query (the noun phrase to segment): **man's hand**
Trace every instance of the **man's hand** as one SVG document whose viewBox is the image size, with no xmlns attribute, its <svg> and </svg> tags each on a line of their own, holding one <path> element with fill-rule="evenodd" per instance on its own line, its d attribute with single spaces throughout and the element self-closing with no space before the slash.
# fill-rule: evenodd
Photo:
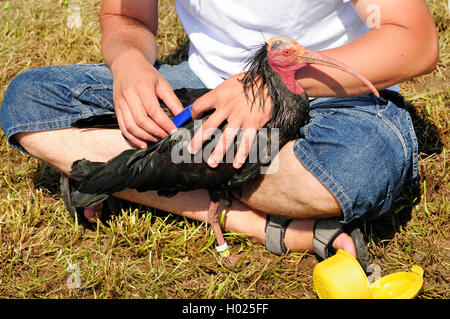
<svg viewBox="0 0 450 319">
<path fill-rule="evenodd" d="M 179 113 L 183 108 L 168 82 L 162 76 L 153 66 L 157 54 L 156 36 L 158 25 L 158 0 L 142 0 L 103 0 L 100 13 L 100 20 L 102 31 L 102 51 L 105 61 L 113 73 L 114 81 L 113 92 L 114 104 L 120 128 L 125 137 L 132 143 L 139 147 L 147 147 L 147 141 L 155 141 L 165 136 L 177 128 L 160 107 L 158 98 L 164 102 L 173 114 Z"/>
<path fill-rule="evenodd" d="M 164 78 L 143 56 L 138 53 L 127 53 L 116 60 L 112 68 L 114 79 L 113 93 L 115 110 L 120 128 L 125 137 L 131 142 L 140 148 L 147 147 L 146 141 L 150 141 L 154 142 L 166 136 L 177 128 L 162 109 L 159 103 L 158 98 L 164 102 L 173 114 L 177 114 L 183 110 L 183 106 L 174 93 L 171 86 Z"/>
<path fill-rule="evenodd" d="M 245 96 L 241 82 L 242 74 L 233 76 L 226 80 L 216 88 L 198 99 L 194 104 L 192 111 L 192 115 L 193 119 L 197 119 L 206 111 L 214 108 L 215 110 L 207 120 L 203 124 L 191 141 L 190 148 L 192 153 L 196 153 L 202 147 L 203 143 L 209 139 L 213 133 L 214 129 L 218 128 L 225 120 L 229 124 L 222 133 L 214 150 L 208 160 L 209 167 L 216 167 L 223 159 L 227 151 L 232 144 L 240 129 L 242 129 L 242 140 L 233 162 L 234 168 L 238 169 L 243 165 L 249 153 L 257 132 L 262 127 L 270 120 L 272 105 L 269 97 L 265 94 L 265 106 L 263 111 L 259 106 L 258 101 L 252 105 L 252 99 Z"/>
</svg>

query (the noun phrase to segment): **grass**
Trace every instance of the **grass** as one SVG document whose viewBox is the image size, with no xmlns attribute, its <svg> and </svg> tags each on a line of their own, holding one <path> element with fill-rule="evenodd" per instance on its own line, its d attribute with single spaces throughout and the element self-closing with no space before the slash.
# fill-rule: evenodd
<svg viewBox="0 0 450 319">
<path fill-rule="evenodd" d="M 222 266 L 211 248 L 213 238 L 205 224 L 192 221 L 148 208 L 130 209 L 106 224 L 99 223 L 92 229 L 83 227 L 67 213 L 59 192 L 58 173 L 43 163 L 31 157 L 22 155 L 8 146 L 3 133 L 0 138 L 0 298 L 306 298 L 317 298 L 312 285 L 312 271 L 317 261 L 313 255 L 298 253 L 276 256 L 267 252 L 263 247 L 252 243 L 243 236 L 228 235 L 235 251 L 242 250 L 251 255 L 251 263 L 236 270 L 230 270 Z M 381 266 L 382 274 L 408 270 L 414 263 L 424 268 L 424 285 L 418 298 L 450 298 L 450 229 L 448 220 L 450 208 L 450 113 L 449 102 L 450 22 L 445 0 L 427 0 L 440 33 L 441 54 L 438 68 L 431 74 L 403 83 L 401 89 L 408 102 L 408 108 L 413 118 L 419 142 L 420 189 L 403 194 L 388 213 L 374 223 L 366 224 L 364 230 L 374 262 Z M 12 78 L 21 72 L 37 66 L 101 62 L 98 19 L 99 1 L 26 0 L 2 1 L 0 7 L 0 101 Z M 160 6 L 159 59 L 167 63 L 177 63 L 186 58 L 187 38 L 177 19 L 172 1 L 162 0 Z M 68 3 L 81 5 L 82 29 L 71 29 L 66 26 Z"/>
</svg>

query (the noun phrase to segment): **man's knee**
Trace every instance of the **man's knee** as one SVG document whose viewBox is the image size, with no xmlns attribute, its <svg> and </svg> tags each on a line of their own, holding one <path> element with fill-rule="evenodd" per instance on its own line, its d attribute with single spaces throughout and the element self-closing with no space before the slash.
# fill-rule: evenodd
<svg viewBox="0 0 450 319">
<path fill-rule="evenodd" d="M 292 215 L 305 218 L 305 214 L 311 214 L 310 217 L 321 216 L 335 216 L 341 214 L 341 206 L 331 191 L 311 172 L 298 159 L 294 153 L 292 144 L 287 144 L 288 148 L 284 148 L 280 154 L 282 158 L 280 158 L 280 176 L 283 180 L 279 181 L 281 186 L 284 180 L 286 187 L 286 197 L 291 202 L 292 210 Z"/>
<path fill-rule="evenodd" d="M 4 132 L 7 134 L 11 127 L 14 127 L 21 123 L 21 120 L 31 112 L 27 112 L 26 106 L 32 104 L 33 99 L 38 98 L 39 94 L 43 94 L 40 88 L 42 81 L 43 83 L 42 75 L 38 69 L 33 69 L 24 72 L 16 76 L 10 83 L 5 93 L 0 111 L 0 124 Z"/>
<path fill-rule="evenodd" d="M 328 188 L 327 188 L 318 180 L 313 176 L 310 182 L 310 186 L 308 191 L 304 193 L 300 194 L 296 194 L 295 198 L 299 205 L 309 208 L 309 210 L 314 216 L 319 217 L 328 217 L 337 216 L 341 214 L 342 210 L 340 205 L 338 201 Z"/>
<path fill-rule="evenodd" d="M 338 216 L 341 212 L 341 208 L 339 203 L 331 192 L 297 159 L 292 149 L 292 141 L 282 148 L 277 156 L 279 161 L 277 170 L 272 174 L 262 175 L 259 179 L 254 181 L 243 187 L 241 200 L 252 207 L 270 213 L 277 213 L 294 217 L 303 218 L 313 218 L 319 216 Z"/>
</svg>

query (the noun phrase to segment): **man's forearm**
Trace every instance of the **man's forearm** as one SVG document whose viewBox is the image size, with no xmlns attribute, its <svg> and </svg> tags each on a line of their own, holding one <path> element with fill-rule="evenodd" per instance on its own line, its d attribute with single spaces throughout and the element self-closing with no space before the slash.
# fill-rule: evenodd
<svg viewBox="0 0 450 319">
<path fill-rule="evenodd" d="M 356 70 L 368 79 L 379 89 L 385 88 L 422 74 L 427 73 L 434 69 L 435 61 L 433 50 L 420 50 L 417 39 L 411 36 L 408 40 L 408 31 L 392 25 L 389 31 L 374 30 L 361 38 L 348 45 L 334 49 L 323 51 L 323 54 L 342 62 Z M 313 66 L 298 70 L 297 79 L 310 96 L 342 96 L 369 93 L 368 88 L 359 80 L 344 72 L 324 66 Z"/>
<path fill-rule="evenodd" d="M 124 57 L 132 59 L 140 56 L 145 58 L 149 63 L 154 64 L 156 57 L 157 51 L 156 36 L 149 29 L 139 22 L 131 18 L 115 15 L 110 15 L 101 17 L 102 39 L 102 53 L 105 61 L 112 70 L 119 57 Z"/>
<path fill-rule="evenodd" d="M 379 16 L 380 24 L 372 28 L 368 33 L 351 43 L 341 47 L 324 51 L 322 53 L 346 64 L 363 75 L 379 89 L 385 88 L 417 76 L 431 72 L 435 68 L 438 58 L 439 51 L 437 34 L 433 20 L 423 0 L 353 0 L 354 7 L 362 20 L 366 22 L 370 15 L 369 5 L 375 5 L 379 10 Z M 297 72 L 297 78 L 310 96 L 340 96 L 364 94 L 369 92 L 362 82 L 351 76 L 338 70 L 320 66 L 314 66 L 301 69 Z"/>
</svg>

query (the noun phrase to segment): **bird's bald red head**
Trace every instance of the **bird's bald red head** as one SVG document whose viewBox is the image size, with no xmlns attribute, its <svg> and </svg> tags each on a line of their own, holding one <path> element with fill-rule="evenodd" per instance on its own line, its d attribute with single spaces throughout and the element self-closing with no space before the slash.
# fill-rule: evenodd
<svg viewBox="0 0 450 319">
<path fill-rule="evenodd" d="M 339 69 L 354 76 L 364 83 L 376 96 L 380 96 L 378 92 L 371 82 L 354 70 L 340 62 L 305 48 L 298 44 L 295 40 L 281 37 L 275 37 L 268 40 L 267 52 L 269 63 L 273 70 L 277 72 L 292 93 L 299 94 L 305 91 L 302 88 L 295 79 L 295 75 L 296 71 L 309 64 L 319 64 Z"/>
<path fill-rule="evenodd" d="M 306 50 L 294 40 L 287 38 L 281 38 L 273 38 L 269 39 L 267 52 L 270 64 L 273 69 L 280 72 L 285 72 L 288 70 L 297 70 L 306 65 L 299 58 Z"/>
<path fill-rule="evenodd" d="M 285 84 L 289 89 L 289 90 L 295 94 L 300 94 L 304 93 L 303 88 L 299 85 L 295 79 L 295 74 L 297 70 L 306 65 L 305 63 L 301 64 L 298 58 L 303 52 L 305 50 L 294 40 L 286 38 L 272 38 L 268 40 L 267 54 L 269 63 L 273 70 L 278 73 Z"/>
</svg>

